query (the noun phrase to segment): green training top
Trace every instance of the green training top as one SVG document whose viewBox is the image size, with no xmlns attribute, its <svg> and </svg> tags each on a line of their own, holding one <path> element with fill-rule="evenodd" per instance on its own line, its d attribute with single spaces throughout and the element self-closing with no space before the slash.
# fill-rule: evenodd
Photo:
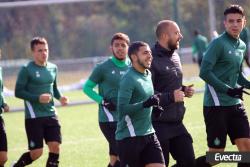
<svg viewBox="0 0 250 167">
<path fill-rule="evenodd" d="M 3 82 L 2 73 L 2 69 L 0 66 L 0 117 L 3 111 L 4 105 L 3 87 Z"/>
<path fill-rule="evenodd" d="M 117 59 L 113 56 L 107 60 L 97 65 L 94 69 L 89 77 L 89 78 L 84 85 L 83 88 L 84 93 L 99 104 L 99 122 L 112 122 L 117 121 L 117 112 L 115 111 L 110 112 L 105 108 L 101 105 L 102 100 L 104 99 L 112 101 L 115 104 L 117 104 L 117 100 L 119 84 L 121 78 L 125 73 L 127 70 L 130 63 L 129 57 L 128 59 L 127 57 L 125 61 L 121 61 Z M 98 93 L 94 90 L 94 86 L 98 85 Z"/>
<path fill-rule="evenodd" d="M 204 106 L 230 106 L 235 105 L 240 103 L 241 101 L 240 99 L 231 97 L 226 94 L 228 88 L 234 88 L 238 85 L 245 86 L 246 88 L 250 88 L 250 82 L 246 80 L 242 73 L 242 68 L 241 68 L 243 60 L 243 56 L 246 48 L 246 46 L 242 40 L 233 38 L 225 31 L 223 34 L 211 42 L 203 58 L 200 71 L 200 76 L 206 83 L 204 98 Z"/>
<path fill-rule="evenodd" d="M 57 87 L 57 67 L 56 65 L 49 62 L 48 61 L 46 66 L 37 66 L 33 60 L 26 65 L 22 67 L 18 75 L 16 83 L 15 92 L 15 96 L 24 100 L 25 110 L 25 119 L 34 118 L 52 116 L 56 115 L 56 110 L 54 106 L 54 102 L 53 98 L 52 101 L 47 104 L 43 104 L 39 102 L 39 96 L 44 93 L 49 93 L 54 97 L 57 99 L 60 99 L 61 95 Z"/>
<path fill-rule="evenodd" d="M 206 50 L 208 43 L 208 41 L 206 37 L 199 34 L 200 35 L 197 35 L 193 43 L 193 53 L 194 55 L 197 51 L 198 52 L 198 56 L 199 58 L 203 57 L 203 55 Z"/>
<path fill-rule="evenodd" d="M 155 132 L 152 125 L 151 118 L 152 111 L 152 107 L 148 108 L 143 108 L 143 102 L 149 98 L 154 92 L 151 78 L 151 74 L 148 69 L 145 74 L 136 71 L 132 66 L 126 74 L 125 74 L 120 83 L 120 87 L 118 93 L 118 120 L 116 134 L 116 139 L 121 140 L 127 137 L 144 136 Z"/>
</svg>

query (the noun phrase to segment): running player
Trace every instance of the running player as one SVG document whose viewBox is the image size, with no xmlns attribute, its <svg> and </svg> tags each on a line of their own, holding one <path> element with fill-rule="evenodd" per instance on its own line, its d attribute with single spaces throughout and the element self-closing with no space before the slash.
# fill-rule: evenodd
<svg viewBox="0 0 250 167">
<path fill-rule="evenodd" d="M 241 69 L 246 49 L 246 44 L 238 37 L 246 23 L 246 20 L 243 8 L 238 5 L 230 5 L 224 12 L 224 20 L 225 32 L 210 43 L 204 57 L 201 65 L 200 76 L 206 83 L 206 87 L 204 96 L 203 111 L 205 121 L 207 136 L 207 141 L 209 149 L 208 152 L 223 152 L 225 148 L 227 135 L 230 137 L 232 144 L 236 144 L 239 151 L 250 151 L 249 124 L 247 116 L 242 101 L 244 92 L 243 87 L 250 89 L 250 83 L 244 76 Z M 197 165 L 208 167 L 215 164 L 205 162 L 205 156 L 197 158 Z M 239 163 L 237 167 L 249 167 L 250 165 Z"/>
<path fill-rule="evenodd" d="M 25 110 L 25 127 L 28 140 L 28 145 L 29 151 L 23 154 L 19 159 L 13 166 L 16 167 L 22 167 L 30 164 L 41 156 L 43 152 L 43 140 L 45 140 L 49 150 L 49 154 L 47 162 L 46 167 L 57 167 L 59 163 L 59 155 L 61 139 L 61 133 L 60 126 L 54 104 L 54 97 L 59 100 L 62 105 L 67 105 L 68 101 L 68 98 L 62 95 L 58 89 L 57 84 L 57 65 L 48 62 L 48 58 L 49 54 L 48 44 L 45 38 L 41 37 L 36 37 L 32 39 L 30 45 L 34 60 L 23 66 L 20 71 L 17 78 L 15 90 L 15 96 L 24 100 Z"/>
<path fill-rule="evenodd" d="M 143 42 L 139 41 L 131 44 L 129 48 L 128 54 L 131 60 L 133 66 L 128 71 L 123 77 L 120 83 L 120 87 L 118 93 L 118 121 L 116 134 L 116 138 L 118 141 L 119 155 L 121 162 L 121 167 L 164 167 L 164 160 L 161 147 L 159 142 L 154 132 L 155 132 L 153 127 L 151 121 L 152 106 L 159 106 L 159 101 L 160 95 L 153 95 L 154 91 L 153 86 L 151 79 L 151 74 L 149 70 L 152 60 L 152 55 L 149 45 Z"/>
<path fill-rule="evenodd" d="M 105 61 L 97 65 L 92 72 L 85 84 L 83 90 L 88 96 L 99 104 L 99 125 L 102 132 L 109 144 L 109 153 L 110 159 L 108 167 L 118 167 L 120 163 L 119 162 L 118 155 L 115 138 L 115 134 L 117 123 L 117 113 L 116 109 L 117 101 L 117 97 L 119 86 L 120 79 L 127 70 L 130 62 L 127 56 L 128 46 L 130 42 L 129 38 L 126 34 L 122 33 L 117 33 L 112 36 L 110 49 L 112 53 L 112 57 Z M 98 84 L 98 93 L 93 89 Z"/>
</svg>

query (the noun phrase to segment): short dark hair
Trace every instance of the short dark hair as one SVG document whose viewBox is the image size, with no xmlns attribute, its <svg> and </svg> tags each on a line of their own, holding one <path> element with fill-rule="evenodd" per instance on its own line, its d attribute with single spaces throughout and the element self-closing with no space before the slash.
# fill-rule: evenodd
<svg viewBox="0 0 250 167">
<path fill-rule="evenodd" d="M 132 43 L 131 44 L 128 49 L 128 55 L 132 63 L 132 58 L 130 57 L 134 54 L 137 54 L 138 50 L 139 52 L 140 47 L 145 46 L 150 46 L 148 44 L 142 41 L 136 41 Z"/>
<path fill-rule="evenodd" d="M 234 4 L 232 4 L 226 8 L 224 12 L 224 17 L 225 19 L 227 15 L 230 14 L 239 14 L 243 16 L 245 16 L 244 10 L 240 5 Z"/>
<path fill-rule="evenodd" d="M 195 29 L 194 32 L 195 37 L 196 36 L 200 34 L 200 33 L 199 29 Z"/>
<path fill-rule="evenodd" d="M 130 44 L 130 40 L 128 36 L 129 35 L 123 34 L 125 33 L 117 32 L 119 33 L 115 33 L 112 38 L 111 41 L 111 45 L 113 45 L 113 42 L 116 40 L 125 40 L 128 45 Z"/>
<path fill-rule="evenodd" d="M 33 52 L 35 45 L 40 44 L 45 44 L 43 45 L 48 44 L 46 39 L 43 37 L 35 37 L 31 40 L 30 45 L 31 49 Z"/>
</svg>

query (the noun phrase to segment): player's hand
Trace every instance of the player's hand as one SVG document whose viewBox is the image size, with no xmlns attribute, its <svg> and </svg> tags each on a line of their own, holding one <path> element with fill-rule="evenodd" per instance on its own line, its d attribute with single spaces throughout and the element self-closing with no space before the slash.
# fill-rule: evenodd
<svg viewBox="0 0 250 167">
<path fill-rule="evenodd" d="M 66 96 L 63 96 L 60 98 L 60 102 L 62 106 L 66 106 L 67 105 L 69 100 L 68 99 Z"/>
<path fill-rule="evenodd" d="M 4 113 L 5 112 L 9 112 L 9 108 L 8 104 L 4 103 L 3 108 Z"/>
<path fill-rule="evenodd" d="M 41 94 L 39 97 L 39 102 L 44 104 L 48 104 L 52 99 L 52 98 L 51 94 L 47 93 L 43 93 L 45 94 Z"/>
<path fill-rule="evenodd" d="M 239 98 L 239 99 L 243 100 L 243 93 L 250 95 L 250 93 L 249 93 L 245 91 L 243 85 L 242 87 L 234 88 L 229 88 L 227 92 L 228 95 L 235 98 Z"/>
<path fill-rule="evenodd" d="M 153 112 L 156 118 L 162 117 L 161 116 L 164 111 L 164 110 L 161 106 L 157 106 L 153 108 Z"/>
<path fill-rule="evenodd" d="M 174 90 L 174 101 L 177 102 L 183 102 L 184 101 L 184 97 L 185 95 L 183 91 L 180 89 L 182 88 Z"/>
<path fill-rule="evenodd" d="M 115 111 L 116 109 L 116 105 L 111 102 L 111 101 L 104 99 L 103 100 L 101 104 L 103 106 L 109 110 L 110 111 Z"/>
<path fill-rule="evenodd" d="M 151 96 L 145 101 L 143 103 L 143 107 L 146 108 L 153 106 L 159 106 L 161 93 L 156 93 L 158 94 L 155 94 Z"/>
<path fill-rule="evenodd" d="M 194 92 L 193 86 L 195 85 L 192 84 L 188 86 L 184 86 L 183 90 L 185 95 L 185 97 L 187 97 L 191 98 L 193 95 L 195 91 Z"/>
</svg>

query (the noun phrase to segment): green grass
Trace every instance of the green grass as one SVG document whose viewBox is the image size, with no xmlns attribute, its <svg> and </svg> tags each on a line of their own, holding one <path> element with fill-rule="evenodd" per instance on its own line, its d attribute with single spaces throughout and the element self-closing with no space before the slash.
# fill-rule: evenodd
<svg viewBox="0 0 250 167">
<path fill-rule="evenodd" d="M 62 128 L 63 142 L 61 146 L 60 163 L 60 167 L 103 167 L 107 166 L 108 159 L 108 148 L 107 143 L 98 126 L 97 115 L 97 107 L 94 103 L 90 105 L 86 105 L 67 107 L 58 108 L 59 116 Z M 206 144 L 206 135 L 202 112 L 202 106 L 203 94 L 198 94 L 190 99 L 186 99 L 186 105 L 187 109 L 184 121 L 186 126 L 193 137 L 194 143 L 193 142 L 196 156 L 203 155 L 207 149 Z M 27 142 L 24 127 L 24 112 L 14 112 L 12 113 L 7 113 L 3 116 L 6 123 L 6 128 L 8 137 L 8 141 L 9 153 L 8 151 L 9 160 L 5 166 L 9 166 L 10 162 L 14 160 L 17 160 L 22 153 L 27 150 Z M 46 163 L 48 152 L 46 148 L 42 157 L 31 165 L 31 167 L 44 167 Z M 79 100 L 84 100 L 87 98 L 80 92 L 72 92 L 68 94 L 72 99 Z M 250 111 L 250 96 L 245 98 L 244 102 L 247 110 Z M 226 150 L 231 151 L 236 148 L 228 141 Z M 217 167 L 231 167 L 237 165 L 229 164 L 221 164 Z M 16 99 L 12 99 L 12 101 L 8 101 L 11 106 L 15 105 Z"/>
</svg>

